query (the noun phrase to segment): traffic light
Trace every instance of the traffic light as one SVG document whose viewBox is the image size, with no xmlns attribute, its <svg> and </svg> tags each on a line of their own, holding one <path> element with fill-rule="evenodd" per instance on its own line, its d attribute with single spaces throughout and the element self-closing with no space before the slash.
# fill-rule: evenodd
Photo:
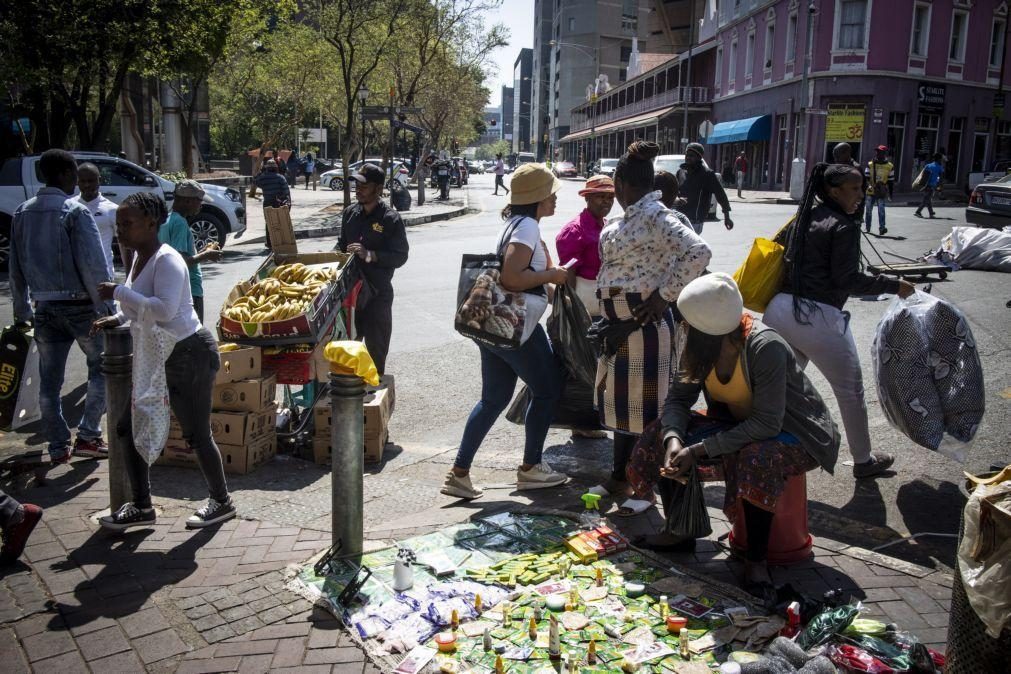
<svg viewBox="0 0 1011 674">
<path fill-rule="evenodd" d="M 498 126 L 497 125 L 497 120 L 495 119 L 491 119 L 488 121 L 488 125 L 492 127 Z"/>
</svg>

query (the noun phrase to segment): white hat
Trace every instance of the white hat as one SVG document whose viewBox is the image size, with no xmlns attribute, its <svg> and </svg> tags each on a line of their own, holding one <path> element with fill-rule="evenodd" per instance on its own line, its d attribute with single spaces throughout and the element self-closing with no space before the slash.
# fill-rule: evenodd
<svg viewBox="0 0 1011 674">
<path fill-rule="evenodd" d="M 740 323 L 744 309 L 742 296 L 734 279 L 726 273 L 718 272 L 702 276 L 689 283 L 681 292 L 677 300 L 678 309 L 686 321 L 694 328 L 705 334 L 719 336 L 731 333 Z"/>
</svg>

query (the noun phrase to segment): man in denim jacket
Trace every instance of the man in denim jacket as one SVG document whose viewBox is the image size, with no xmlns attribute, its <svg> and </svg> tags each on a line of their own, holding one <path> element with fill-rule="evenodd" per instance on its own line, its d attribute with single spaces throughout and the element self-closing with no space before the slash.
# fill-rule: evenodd
<svg viewBox="0 0 1011 674">
<path fill-rule="evenodd" d="M 88 370 L 88 390 L 83 417 L 77 425 L 78 434 L 72 453 L 98 457 L 107 456 L 107 449 L 101 434 L 101 418 L 106 409 L 104 376 L 101 367 L 103 336 L 89 334 L 92 322 L 99 316 L 111 313 L 111 306 L 98 297 L 98 284 L 111 280 L 97 225 L 89 210 L 78 202 L 67 202 L 77 186 L 77 164 L 70 152 L 54 149 L 42 154 L 38 165 L 47 185 L 15 211 L 12 224 L 9 274 L 15 321 L 26 328 L 33 320 L 40 358 L 40 409 L 52 463 L 68 463 L 71 457 L 70 430 L 63 413 L 60 395 L 69 351 L 75 341 L 85 354 Z"/>
</svg>

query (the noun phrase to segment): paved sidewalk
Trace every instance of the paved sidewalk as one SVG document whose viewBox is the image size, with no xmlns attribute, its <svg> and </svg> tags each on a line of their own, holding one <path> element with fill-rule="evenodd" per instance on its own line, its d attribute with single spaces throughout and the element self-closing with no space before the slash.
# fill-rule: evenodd
<svg viewBox="0 0 1011 674">
<path fill-rule="evenodd" d="M 310 558 L 329 544 L 329 479 L 327 470 L 293 458 L 280 457 L 249 476 L 230 476 L 229 482 L 242 517 L 253 517 L 194 532 L 184 529 L 185 519 L 201 501 L 205 488 L 197 470 L 155 467 L 152 474 L 158 525 L 119 536 L 99 531 L 93 515 L 109 505 L 106 463 L 83 459 L 54 469 L 41 479 L 25 473 L 2 485 L 18 497 L 47 508 L 21 564 L 0 574 L 0 652 L 5 672 L 210 672 L 227 671 L 376 672 L 329 614 L 284 589 L 285 569 Z M 477 467 L 489 493 L 482 501 L 464 505 L 437 493 L 452 452 L 422 458 L 408 450 L 369 472 L 365 482 L 367 547 L 374 547 L 518 504 L 574 509 L 599 468 L 585 449 L 577 448 L 571 464 L 564 458 L 555 465 L 575 476 L 563 489 L 515 493 L 510 486 L 515 469 L 510 460 L 487 455 Z M 912 632 L 929 645 L 944 650 L 951 580 L 948 573 L 918 566 L 818 536 L 813 559 L 787 569 L 774 569 L 775 577 L 815 596 L 838 587 L 863 600 L 868 614 Z M 741 568 L 724 547 L 729 525 L 720 510 L 710 508 L 714 532 L 693 554 L 671 555 L 673 562 L 733 584 Z M 611 518 L 611 524 L 630 536 L 654 530 L 661 516 L 655 509 L 635 519 Z"/>
</svg>

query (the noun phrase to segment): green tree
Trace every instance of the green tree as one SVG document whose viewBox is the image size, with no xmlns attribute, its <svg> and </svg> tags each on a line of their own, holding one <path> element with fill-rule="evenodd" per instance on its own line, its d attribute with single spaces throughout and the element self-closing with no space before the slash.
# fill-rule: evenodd
<svg viewBox="0 0 1011 674">
<path fill-rule="evenodd" d="M 491 160 L 495 159 L 497 154 L 502 154 L 505 158 L 511 151 L 511 146 L 509 142 L 503 139 L 494 142 L 479 146 L 476 153 L 477 158 L 483 160 Z"/>
</svg>

